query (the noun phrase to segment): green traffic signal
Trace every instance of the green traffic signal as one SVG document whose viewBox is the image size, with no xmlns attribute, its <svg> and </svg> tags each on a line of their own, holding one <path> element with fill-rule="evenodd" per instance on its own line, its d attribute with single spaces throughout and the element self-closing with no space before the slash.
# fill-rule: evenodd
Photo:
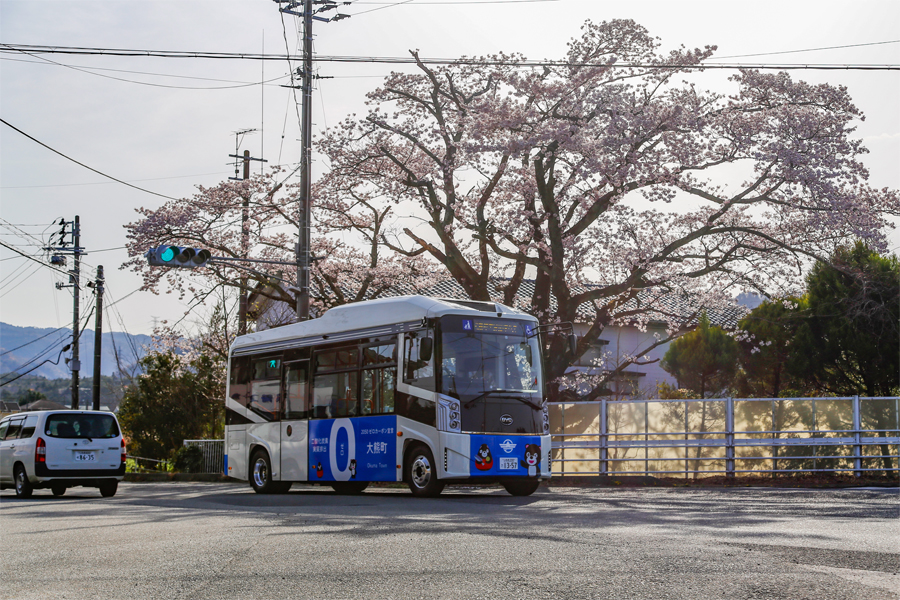
<svg viewBox="0 0 900 600">
<path fill-rule="evenodd" d="M 164 245 L 148 250 L 145 254 L 149 264 L 152 266 L 158 266 L 188 268 L 205 267 L 207 263 L 212 257 L 210 251 L 205 249 Z"/>
<path fill-rule="evenodd" d="M 166 246 L 163 251 L 159 254 L 159 258 L 164 262 L 170 262 L 175 256 L 175 251 L 174 247 Z"/>
</svg>

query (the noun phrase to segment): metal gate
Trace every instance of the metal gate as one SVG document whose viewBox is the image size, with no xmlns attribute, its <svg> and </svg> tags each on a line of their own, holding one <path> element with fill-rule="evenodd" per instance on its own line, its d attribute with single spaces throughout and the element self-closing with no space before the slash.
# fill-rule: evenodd
<svg viewBox="0 0 900 600">
<path fill-rule="evenodd" d="M 224 440 L 206 440 L 198 439 L 196 440 L 184 440 L 182 445 L 187 446 L 193 445 L 200 447 L 203 456 L 202 469 L 199 473 L 210 474 L 224 474 Z"/>
<path fill-rule="evenodd" d="M 589 402 L 550 403 L 554 475 L 645 475 L 684 476 L 814 472 L 897 473 L 900 442 L 900 400 L 896 397 L 863 398 L 855 396 L 816 398 L 727 398 L 679 400 L 601 400 Z"/>
</svg>

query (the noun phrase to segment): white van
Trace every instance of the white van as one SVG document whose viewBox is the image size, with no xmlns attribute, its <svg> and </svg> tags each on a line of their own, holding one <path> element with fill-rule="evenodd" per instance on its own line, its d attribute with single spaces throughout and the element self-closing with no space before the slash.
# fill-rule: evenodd
<svg viewBox="0 0 900 600">
<path fill-rule="evenodd" d="M 0 420 L 0 489 L 14 487 L 19 498 L 30 497 L 34 489 L 49 488 L 55 496 L 62 496 L 67 488 L 78 486 L 97 487 L 104 498 L 115 495 L 118 483 L 125 477 L 126 450 L 117 419 L 113 413 L 96 411 L 55 410 L 29 412 L 10 415 Z"/>
</svg>

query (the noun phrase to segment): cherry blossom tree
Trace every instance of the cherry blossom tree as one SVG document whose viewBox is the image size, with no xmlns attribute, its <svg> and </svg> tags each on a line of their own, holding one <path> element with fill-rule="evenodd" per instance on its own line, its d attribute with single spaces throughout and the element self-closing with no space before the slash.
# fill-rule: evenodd
<svg viewBox="0 0 900 600">
<path fill-rule="evenodd" d="M 210 188 L 200 187 L 193 197 L 170 201 L 155 210 L 139 208 L 140 219 L 126 226 L 130 259 L 122 266 L 143 275 L 143 289 L 158 293 L 163 289 L 177 292 L 181 298 L 189 297 L 197 307 L 206 302 L 222 302 L 223 289 L 230 291 L 226 296 L 233 304 L 240 293 L 255 289 L 263 296 L 294 308 L 296 287 L 295 249 L 299 218 L 298 185 L 285 183 L 289 177 L 279 169 L 244 181 L 227 181 Z M 405 282 L 413 291 L 433 280 L 432 269 L 420 258 L 412 258 L 394 253 L 364 234 L 338 237 L 343 232 L 331 225 L 333 212 L 313 206 L 316 233 L 310 250 L 314 258 L 311 279 L 312 308 L 315 313 L 340 304 L 380 296 L 393 285 Z M 281 261 L 288 264 L 216 262 L 208 267 L 188 270 L 149 266 L 143 255 L 147 250 L 165 244 L 207 248 L 216 257 L 250 259 L 260 261 Z M 182 337 L 185 332 L 170 327 L 156 336 L 163 341 Z M 381 234 L 378 214 L 371 214 L 367 225 L 376 235 Z"/>
<path fill-rule="evenodd" d="M 393 73 L 369 95 L 370 111 L 362 117 L 352 116 L 317 140 L 330 169 L 314 187 L 314 196 L 335 230 L 353 231 L 397 257 L 430 257 L 474 299 L 513 303 L 531 280 L 535 283 L 525 308 L 549 323 L 588 321 L 590 327 L 578 346 L 580 355 L 611 325 L 666 320 L 668 331 L 640 353 L 626 358 L 602 377 L 608 379 L 694 324 L 701 308 L 718 308 L 742 290 L 780 297 L 799 291 L 803 274 L 815 260 L 827 260 L 835 248 L 852 237 L 884 249 L 886 231 L 900 211 L 897 192 L 870 188 L 861 158 L 867 150 L 853 135 L 853 122 L 863 118 L 845 88 L 794 81 L 788 74 L 741 70 L 720 83 L 731 87 L 728 94 L 701 89 L 703 61 L 713 55 L 714 47 L 660 53 L 660 42 L 631 20 L 586 23 L 563 59 L 534 67 L 518 54 L 462 59 L 448 66 L 430 66 L 414 51 L 415 73 Z M 561 377 L 573 360 L 560 339 L 548 354 L 549 377 Z M 667 309 L 672 294 L 687 299 L 698 309 L 687 313 Z"/>
</svg>

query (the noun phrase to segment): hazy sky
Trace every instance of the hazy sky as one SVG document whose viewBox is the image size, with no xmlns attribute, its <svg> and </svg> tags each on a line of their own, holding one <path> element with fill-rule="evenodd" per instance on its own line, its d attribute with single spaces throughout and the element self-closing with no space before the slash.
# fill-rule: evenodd
<svg viewBox="0 0 900 600">
<path fill-rule="evenodd" d="M 299 155 L 297 113 L 290 90 L 281 87 L 290 68 L 286 62 L 59 55 L 30 56 L 0 52 L 0 117 L 59 152 L 106 174 L 169 197 L 192 196 L 196 185 L 211 186 L 234 174 L 228 155 L 235 152 L 235 131 L 254 128 L 262 131 L 246 136 L 241 148 L 274 164 L 295 164 Z M 324 56 L 400 57 L 417 48 L 424 57 L 452 58 L 500 52 L 519 52 L 532 59 L 563 58 L 567 41 L 578 34 L 583 21 L 632 18 L 661 39 L 664 48 L 718 45 L 717 56 L 752 64 L 900 64 L 900 43 L 760 56 L 751 55 L 900 40 L 900 3 L 895 0 L 847 2 L 788 0 L 751 2 L 551 0 L 414 0 L 404 3 L 357 1 L 339 10 L 354 17 L 314 27 L 316 52 Z M 156 320 L 178 321 L 186 307 L 173 296 L 137 292 L 141 279 L 117 268 L 126 260 L 124 224 L 137 220 L 136 207 L 158 208 L 166 200 L 108 180 L 49 151 L 4 125 L 0 129 L 0 241 L 40 257 L 38 238 L 59 228 L 48 228 L 51 221 L 81 215 L 85 281 L 93 278 L 97 264 L 106 267 L 108 302 L 120 299 L 103 328 L 148 334 Z M 1 43 L 153 50 L 265 53 L 296 53 L 297 27 L 294 17 L 282 17 L 272 0 L 154 0 L 138 2 L 84 0 L 0 0 L 0 39 Z M 873 185 L 900 188 L 900 71 L 791 71 L 794 79 L 845 85 L 866 118 L 857 131 L 871 152 L 866 158 Z M 71 323 L 71 291 L 53 288 L 60 275 L 0 247 L 0 320 L 20 326 L 61 327 Z M 336 124 L 350 113 L 365 113 L 364 96 L 396 65 L 320 63 L 321 79 L 314 94 L 314 120 L 317 131 Z M 709 80 L 726 92 L 728 71 L 713 71 Z M 82 316 L 89 311 L 90 294 L 83 294 Z M 891 245 L 900 248 L 900 237 L 894 232 Z"/>
</svg>

